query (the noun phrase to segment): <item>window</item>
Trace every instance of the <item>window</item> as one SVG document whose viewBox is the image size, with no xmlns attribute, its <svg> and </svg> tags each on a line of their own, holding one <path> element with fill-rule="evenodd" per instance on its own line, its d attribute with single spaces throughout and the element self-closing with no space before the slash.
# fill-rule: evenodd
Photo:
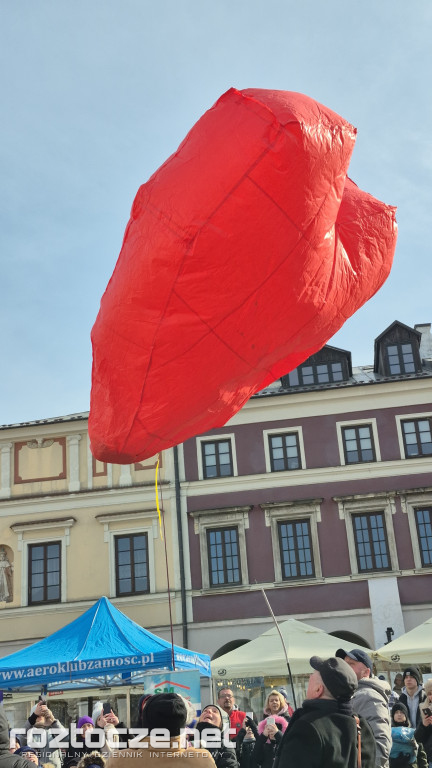
<svg viewBox="0 0 432 768">
<path fill-rule="evenodd" d="M 356 548 L 359 573 L 360 572 L 383 570 L 390 570 L 390 565 L 387 538 L 383 512 L 376 513 L 360 515 L 353 515 L 353 526 Z"/>
<path fill-rule="evenodd" d="M 320 509 L 323 498 L 282 502 L 273 502 L 259 505 L 264 510 L 266 527 L 270 527 L 271 533 L 275 578 L 275 582 L 300 581 L 307 579 L 320 579 L 322 575 L 319 547 L 318 525 L 321 521 L 321 514 Z"/>
<path fill-rule="evenodd" d="M 295 470 L 301 468 L 300 450 L 298 432 L 293 433 L 275 434 L 269 434 L 269 443 L 270 453 L 271 471 Z"/>
<path fill-rule="evenodd" d="M 416 369 L 412 344 L 409 341 L 404 343 L 397 343 L 389 345 L 386 348 L 387 359 L 390 375 L 395 375 L 405 373 L 415 373 Z"/>
<path fill-rule="evenodd" d="M 140 594 L 145 593 L 149 591 L 149 572 L 148 539 L 147 534 L 135 534 L 133 535 L 124 535 L 115 537 L 116 593 L 117 596 Z"/>
<path fill-rule="evenodd" d="M 343 442 L 345 461 L 348 464 L 375 461 L 376 459 L 373 439 L 371 426 L 368 424 L 366 425 L 357 425 L 346 427 L 342 427 Z"/>
<path fill-rule="evenodd" d="M 345 380 L 342 363 L 340 362 L 329 362 L 327 363 L 310 363 L 299 367 L 288 374 L 289 386 L 306 386 L 316 384 L 339 382 Z"/>
<path fill-rule="evenodd" d="M 421 559 L 422 567 L 432 566 L 432 508 L 427 509 L 415 509 L 415 515 Z"/>
<path fill-rule="evenodd" d="M 43 603 L 56 602 L 60 602 L 61 596 L 61 541 L 29 545 L 28 550 L 28 605 Z"/>
<path fill-rule="evenodd" d="M 211 478 L 233 476 L 233 466 L 231 444 L 231 439 L 226 440 L 208 441 L 201 442 L 203 475 L 206 479 Z"/>
<path fill-rule="evenodd" d="M 396 512 L 395 491 L 371 493 L 362 495 L 332 497 L 338 505 L 340 519 L 345 521 L 348 547 L 351 570 L 353 576 L 375 572 L 399 571 L 398 558 L 393 525 L 393 516 Z"/>
<path fill-rule="evenodd" d="M 104 527 L 104 541 L 108 544 L 109 566 L 109 597 L 116 597 L 128 596 L 132 594 L 148 594 L 150 600 L 150 596 L 164 587 L 156 583 L 156 577 L 154 544 L 159 538 L 159 522 L 157 510 L 153 509 L 140 509 L 134 511 L 110 512 L 95 516 L 97 520 Z"/>
<path fill-rule="evenodd" d="M 311 538 L 310 523 L 308 519 L 278 523 L 282 574 L 282 579 L 295 579 L 314 576 L 314 570 Z"/>
<path fill-rule="evenodd" d="M 241 583 L 241 576 L 238 537 L 238 529 L 234 526 L 229 528 L 209 529 L 207 531 L 208 561 L 209 567 L 210 586 L 231 585 Z"/>
<path fill-rule="evenodd" d="M 194 519 L 194 533 L 199 536 L 199 543 L 201 566 L 202 589 L 206 590 L 230 586 L 245 585 L 249 583 L 247 562 L 246 535 L 245 531 L 249 526 L 249 516 L 252 506 L 236 507 L 215 508 L 191 512 L 190 516 Z"/>
<path fill-rule="evenodd" d="M 430 456 L 432 453 L 432 445 L 431 418 L 426 418 L 422 419 L 404 420 L 401 422 L 405 455 L 407 458 L 423 456 Z"/>
</svg>

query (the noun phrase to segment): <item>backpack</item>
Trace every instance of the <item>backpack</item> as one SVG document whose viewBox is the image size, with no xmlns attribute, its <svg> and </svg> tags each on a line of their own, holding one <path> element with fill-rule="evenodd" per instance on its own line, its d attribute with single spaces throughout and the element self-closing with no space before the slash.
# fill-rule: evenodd
<svg viewBox="0 0 432 768">
<path fill-rule="evenodd" d="M 376 742 L 372 731 L 369 725 L 365 719 L 354 714 L 353 717 L 356 723 L 357 733 L 357 768 L 375 768 L 376 748 Z"/>
</svg>

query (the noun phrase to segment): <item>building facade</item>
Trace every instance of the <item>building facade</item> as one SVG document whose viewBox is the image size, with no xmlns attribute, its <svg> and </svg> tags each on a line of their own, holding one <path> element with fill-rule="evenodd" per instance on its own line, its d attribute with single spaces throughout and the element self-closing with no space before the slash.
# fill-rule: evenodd
<svg viewBox="0 0 432 768">
<path fill-rule="evenodd" d="M 272 625 L 261 590 L 263 586 L 277 618 L 295 617 L 346 639 L 351 645 L 361 643 L 375 649 L 425 620 L 432 614 L 432 343 L 430 324 L 410 328 L 396 321 L 375 340 L 374 365 L 353 369 L 349 352 L 328 346 L 268 388 L 253 397 L 226 426 L 188 441 L 182 447 L 183 466 L 182 491 L 183 517 L 189 553 L 189 610 L 194 619 L 190 639 L 215 657 L 255 637 Z"/>
<path fill-rule="evenodd" d="M 169 637 L 168 578 L 171 586 L 172 624 L 181 627 L 181 601 L 179 595 L 178 537 L 175 504 L 173 452 L 168 451 L 147 461 L 123 466 L 97 462 L 90 452 L 87 428 L 87 413 L 0 428 L 0 656 L 7 655 L 57 630 L 77 617 L 102 595 L 106 595 L 133 620 L 154 632 Z M 165 526 L 163 539 L 161 535 L 155 495 L 155 467 L 159 457 L 159 486 L 162 492 Z M 177 631 L 175 639 L 181 646 L 182 637 Z"/>
<path fill-rule="evenodd" d="M 272 625 L 261 589 L 265 589 L 277 618 L 295 617 L 355 642 L 375 648 L 426 620 L 432 613 L 432 343 L 430 324 L 410 328 L 396 321 L 375 339 L 374 364 L 353 369 L 350 352 L 329 346 L 252 398 L 226 426 L 197 437 L 150 460 L 126 466 L 98 463 L 90 453 L 86 413 L 0 428 L 0 656 L 4 656 L 54 632 L 77 617 L 104 594 L 137 623 L 168 639 L 172 621 L 175 643 L 215 656 L 256 637 Z M 166 533 L 161 539 L 155 495 L 155 470 L 158 457 Z"/>
</svg>

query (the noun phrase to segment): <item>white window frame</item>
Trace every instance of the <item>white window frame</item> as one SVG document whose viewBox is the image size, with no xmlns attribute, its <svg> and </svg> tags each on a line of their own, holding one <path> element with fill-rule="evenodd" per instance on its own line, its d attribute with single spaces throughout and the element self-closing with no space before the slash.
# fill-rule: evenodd
<svg viewBox="0 0 432 768">
<path fill-rule="evenodd" d="M 70 529 L 76 522 L 76 518 L 66 518 L 68 519 L 40 522 L 36 522 L 17 524 L 11 526 L 12 530 L 18 534 L 17 550 L 22 552 L 21 561 L 21 606 L 29 606 L 28 597 L 29 576 L 28 567 L 28 551 L 29 545 L 45 544 L 54 541 L 60 541 L 61 575 L 61 587 L 60 600 L 55 603 L 31 603 L 31 608 L 40 608 L 46 610 L 48 606 L 54 606 L 67 601 L 67 548 L 70 542 Z M 31 533 L 42 530 L 53 531 L 42 538 L 24 538 L 24 533 Z"/>
<path fill-rule="evenodd" d="M 396 415 L 396 423 L 400 453 L 401 459 L 410 461 L 411 462 L 417 459 L 422 461 L 428 458 L 427 456 L 407 457 L 405 454 L 405 448 L 403 436 L 402 422 L 412 420 L 419 420 L 427 418 L 432 418 L 432 411 L 428 411 L 430 412 L 405 414 L 401 415 Z"/>
<path fill-rule="evenodd" d="M 199 535 L 201 563 L 202 589 L 213 593 L 219 589 L 232 589 L 237 590 L 249 584 L 245 530 L 249 527 L 249 513 L 252 508 L 250 505 L 242 507 L 233 507 L 199 511 L 195 511 L 190 513 L 194 520 L 194 532 Z M 207 530 L 223 528 L 226 527 L 238 527 L 238 542 L 240 559 L 241 583 L 230 586 L 226 585 L 210 585 Z"/>
<path fill-rule="evenodd" d="M 266 473 L 277 474 L 300 472 L 307 468 L 304 446 L 303 431 L 302 426 L 296 424 L 295 426 L 278 428 L 267 429 L 263 430 L 264 448 Z M 269 437 L 272 435 L 280 435 L 291 434 L 297 432 L 298 438 L 301 466 L 298 470 L 283 470 L 276 472 L 272 471 L 271 464 L 271 455 L 269 441 Z"/>
<path fill-rule="evenodd" d="M 200 480 L 211 481 L 216 481 L 223 482 L 229 480 L 229 478 L 238 476 L 236 451 L 235 444 L 235 433 L 228 433 L 230 434 L 225 434 L 206 436 L 201 436 L 196 438 L 198 470 L 198 476 Z M 202 456 L 202 443 L 211 443 L 221 441 L 219 440 L 230 441 L 231 443 L 232 469 L 233 471 L 231 475 L 220 477 L 206 478 L 204 475 Z"/>
<path fill-rule="evenodd" d="M 322 498 L 279 503 L 260 504 L 265 513 L 265 525 L 271 529 L 271 533 L 275 578 L 275 582 L 285 585 L 311 582 L 322 579 L 322 571 L 319 546 L 318 525 L 321 521 L 321 508 Z M 278 522 L 287 522 L 291 520 L 309 520 L 315 575 L 303 577 L 296 579 L 284 579 L 283 577 L 278 526 Z"/>
<path fill-rule="evenodd" d="M 338 504 L 340 519 L 345 520 L 351 571 L 352 575 L 370 578 L 381 574 L 385 576 L 399 570 L 398 559 L 392 517 L 396 513 L 395 500 L 395 493 L 379 493 L 344 497 L 333 497 Z M 359 572 L 352 516 L 356 514 L 366 514 L 383 512 L 386 528 L 388 547 L 388 554 L 390 561 L 390 566 L 389 570 L 365 571 Z"/>
<path fill-rule="evenodd" d="M 145 593 L 139 593 L 137 597 L 144 598 L 156 592 L 154 542 L 159 537 L 159 526 L 157 509 L 137 513 L 133 512 L 117 513 L 97 516 L 98 522 L 104 525 L 104 541 L 108 543 L 109 559 L 109 584 L 110 598 L 121 599 L 132 599 L 134 595 L 123 596 L 116 594 L 116 571 L 115 548 L 115 536 L 130 535 L 147 533 L 148 551 L 149 591 Z M 112 529 L 111 524 L 128 523 L 132 521 L 137 524 L 133 526 L 127 525 Z"/>
<path fill-rule="evenodd" d="M 401 503 L 402 513 L 407 513 L 414 559 L 415 569 L 422 573 L 427 573 L 432 570 L 432 566 L 423 566 L 421 556 L 418 532 L 415 516 L 415 511 L 424 507 L 432 508 L 432 488 L 426 488 L 422 491 L 414 490 L 413 492 L 407 491 L 401 494 Z"/>
<path fill-rule="evenodd" d="M 337 439 L 341 466 L 347 466 L 352 467 L 365 464 L 374 464 L 381 461 L 381 454 L 378 433 L 376 418 L 370 418 L 366 419 L 360 419 L 344 421 L 336 421 Z M 376 460 L 368 462 L 346 462 L 345 456 L 343 434 L 343 428 L 355 427 L 356 426 L 371 426 L 372 437 L 374 444 Z"/>
</svg>

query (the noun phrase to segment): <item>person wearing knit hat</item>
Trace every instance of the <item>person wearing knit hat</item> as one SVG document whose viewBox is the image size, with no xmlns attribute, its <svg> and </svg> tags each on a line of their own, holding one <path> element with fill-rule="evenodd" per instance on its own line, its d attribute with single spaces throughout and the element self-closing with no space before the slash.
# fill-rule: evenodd
<svg viewBox="0 0 432 768">
<path fill-rule="evenodd" d="M 422 686 L 422 676 L 419 668 L 414 665 L 405 668 L 403 672 L 403 681 L 404 687 L 400 696 L 399 701 L 407 706 L 411 723 L 415 727 L 419 726 L 421 722 L 420 704 L 425 700 L 426 695 Z"/>
<path fill-rule="evenodd" d="M 92 718 L 88 716 L 84 716 L 80 717 L 77 723 L 77 729 L 83 729 L 84 732 L 90 728 L 88 727 L 94 728 L 94 722 Z"/>
<path fill-rule="evenodd" d="M 332 657 L 325 660 L 315 656 L 309 660 L 313 671 L 309 679 L 306 699 L 301 707 L 295 711 L 282 738 L 274 764 L 274 768 L 350 768 L 357 768 L 357 748 L 358 738 L 356 721 L 352 715 L 351 701 L 358 684 L 356 675 L 347 663 L 340 658 Z M 374 768 L 376 756 L 375 740 L 371 729 L 366 720 L 360 716 L 362 768 Z"/>
<path fill-rule="evenodd" d="M 108 758 L 113 751 L 117 751 L 119 749 L 120 737 L 115 725 L 119 723 L 117 716 L 112 712 L 105 714 L 104 711 L 104 706 L 101 701 L 97 701 L 93 707 L 92 718 L 94 723 L 95 729 L 103 729 L 105 740 L 104 746 L 98 747 L 99 750 L 104 757 Z"/>
<path fill-rule="evenodd" d="M 143 728 L 148 728 L 150 732 L 153 729 L 164 728 L 168 730 L 171 736 L 178 736 L 186 724 L 187 714 L 186 706 L 183 700 L 179 695 L 172 693 L 165 693 L 152 696 L 147 702 L 142 715 Z"/>
<path fill-rule="evenodd" d="M 94 722 L 92 718 L 88 716 L 83 716 L 78 719 L 76 726 L 75 746 L 72 746 L 71 739 L 69 741 L 69 747 L 64 757 L 63 768 L 72 768 L 72 766 L 76 766 L 85 754 L 92 752 L 97 747 L 91 743 L 91 736 L 87 736 L 87 744 L 86 741 L 86 733 L 94 730 Z"/>
<path fill-rule="evenodd" d="M 180 742 L 181 729 L 185 727 L 187 712 L 185 704 L 181 697 L 174 693 L 154 694 L 147 702 L 143 711 L 143 727 L 151 731 L 155 729 L 168 729 L 169 740 L 168 744 L 160 745 L 160 732 L 158 735 L 159 743 L 154 741 L 151 734 L 138 746 L 134 747 L 132 742 L 125 751 L 118 751 L 109 758 L 106 764 L 106 768 L 130 768 L 133 759 L 133 768 L 173 768 L 173 758 L 180 758 L 183 766 L 185 760 L 192 760 L 191 764 L 192 768 L 215 768 L 214 762 L 209 752 L 205 749 L 196 748 L 188 744 L 184 747 Z"/>
<path fill-rule="evenodd" d="M 237 761 L 235 753 L 234 746 L 230 747 L 225 746 L 224 741 L 224 721 L 222 709 L 218 705 L 210 704 L 204 707 L 195 726 L 195 730 L 200 734 L 200 745 L 208 750 L 212 757 L 217 768 L 237 768 Z M 194 735 L 189 736 L 195 744 Z"/>
<path fill-rule="evenodd" d="M 420 742 L 417 732 L 410 723 L 408 711 L 405 705 L 397 701 L 392 708 L 392 748 L 390 754 L 390 768 L 402 768 L 407 765 L 410 768 L 427 768 L 429 763 L 424 744 Z"/>
</svg>

